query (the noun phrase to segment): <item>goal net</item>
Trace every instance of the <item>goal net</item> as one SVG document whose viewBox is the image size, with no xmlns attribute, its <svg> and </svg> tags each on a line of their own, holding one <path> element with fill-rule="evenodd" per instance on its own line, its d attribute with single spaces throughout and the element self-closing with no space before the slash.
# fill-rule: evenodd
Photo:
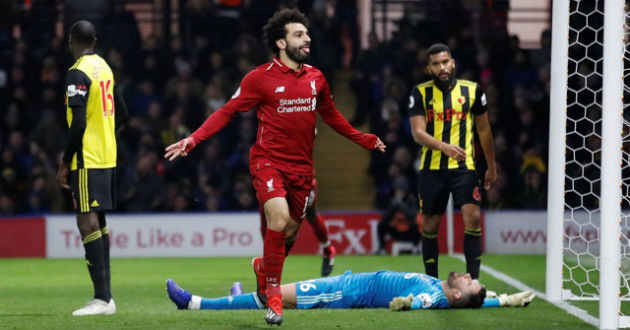
<svg viewBox="0 0 630 330">
<path fill-rule="evenodd" d="M 552 93 L 550 123 L 548 238 L 547 283 L 547 298 L 557 300 L 583 300 L 598 301 L 600 306 L 600 328 L 630 327 L 626 314 L 630 316 L 630 294 L 628 288 L 630 284 L 630 141 L 629 109 L 622 101 L 622 94 L 630 95 L 630 71 L 629 33 L 625 25 L 630 17 L 622 0 L 554 1 L 552 53 Z M 563 68 L 568 68 L 564 73 L 556 71 Z"/>
</svg>

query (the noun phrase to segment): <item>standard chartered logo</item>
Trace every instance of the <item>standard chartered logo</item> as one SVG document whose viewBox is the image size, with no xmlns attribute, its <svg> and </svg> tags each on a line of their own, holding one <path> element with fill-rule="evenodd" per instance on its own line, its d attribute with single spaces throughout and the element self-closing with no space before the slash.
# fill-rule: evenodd
<svg viewBox="0 0 630 330">
<path fill-rule="evenodd" d="M 312 98 L 303 98 L 281 99 L 279 101 L 279 105 L 277 108 L 278 113 L 308 112 L 315 111 L 316 107 L 316 98 L 314 97 Z"/>
</svg>

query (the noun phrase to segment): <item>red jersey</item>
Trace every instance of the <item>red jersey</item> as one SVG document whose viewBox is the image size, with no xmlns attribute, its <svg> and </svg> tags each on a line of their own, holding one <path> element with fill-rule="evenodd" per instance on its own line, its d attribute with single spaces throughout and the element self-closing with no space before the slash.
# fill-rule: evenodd
<svg viewBox="0 0 630 330">
<path fill-rule="evenodd" d="M 333 101 L 329 86 L 321 71 L 309 65 L 304 64 L 298 73 L 281 62 L 277 57 L 273 61 L 260 66 L 246 75 L 241 82 L 240 86 L 228 102 L 209 117 L 191 136 L 193 141 L 187 148 L 187 152 L 202 141 L 210 137 L 223 128 L 237 111 L 246 111 L 257 107 L 258 129 L 256 143 L 250 148 L 250 169 L 272 166 L 278 169 L 295 174 L 309 176 L 313 174 L 313 163 L 312 159 L 316 113 L 317 111 L 324 121 L 336 131 L 356 143 L 367 149 L 374 149 L 378 138 L 374 135 L 359 132 L 340 114 Z"/>
</svg>

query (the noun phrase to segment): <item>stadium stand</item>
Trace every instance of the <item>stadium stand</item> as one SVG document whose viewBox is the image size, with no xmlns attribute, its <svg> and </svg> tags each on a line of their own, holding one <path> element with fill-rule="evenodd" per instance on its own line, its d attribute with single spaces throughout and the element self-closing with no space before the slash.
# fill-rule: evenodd
<svg viewBox="0 0 630 330">
<path fill-rule="evenodd" d="M 258 208 L 247 167 L 249 148 L 255 138 L 256 120 L 253 110 L 238 116 L 216 137 L 203 144 L 200 151 L 172 164 L 162 159 L 164 147 L 187 135 L 230 97 L 244 74 L 269 57 L 260 40 L 260 27 L 276 7 L 292 1 L 253 2 L 237 11 L 235 18 L 212 1 L 184 1 L 179 14 L 179 33 L 164 39 L 154 37 L 142 38 L 134 15 L 114 1 L 101 21 L 98 50 L 112 66 L 130 111 L 131 119 L 121 135 L 118 174 L 118 212 L 161 212 L 254 210 Z M 508 35 L 506 28 L 488 27 L 481 40 L 474 40 L 466 26 L 471 15 L 463 9 L 447 13 L 454 25 L 440 24 L 439 31 L 429 23 L 405 17 L 398 22 L 398 29 L 392 40 L 380 41 L 373 35 L 368 49 L 359 50 L 356 22 L 356 1 L 338 1 L 334 11 L 327 11 L 327 1 L 300 2 L 300 8 L 310 15 L 314 50 L 311 63 L 322 69 L 333 85 L 336 70 L 353 71 L 352 89 L 359 109 L 353 123 L 384 138 L 389 150 L 385 155 L 372 154 L 370 170 L 375 182 L 374 208 L 387 209 L 395 195 L 394 183 L 407 181 L 409 195 L 404 199 L 410 206 L 417 207 L 416 176 L 418 149 L 411 137 L 406 111 L 409 92 L 414 85 L 429 78 L 424 74 L 425 50 L 432 42 L 445 41 L 450 46 L 457 63 L 458 77 L 481 82 L 487 93 L 491 121 L 494 132 L 499 174 L 497 185 L 485 198 L 487 208 L 544 208 L 546 203 L 546 169 L 549 86 L 550 36 L 547 30 L 541 37 L 542 49 L 526 50 L 520 48 L 518 38 Z M 73 208 L 69 193 L 60 189 L 55 179 L 55 173 L 66 130 L 63 106 L 63 79 L 71 60 L 66 41 L 55 34 L 59 7 L 55 1 L 32 1 L 29 9 L 13 8 L 19 15 L 0 20 L 0 159 L 0 214 L 68 212 Z"/>
</svg>

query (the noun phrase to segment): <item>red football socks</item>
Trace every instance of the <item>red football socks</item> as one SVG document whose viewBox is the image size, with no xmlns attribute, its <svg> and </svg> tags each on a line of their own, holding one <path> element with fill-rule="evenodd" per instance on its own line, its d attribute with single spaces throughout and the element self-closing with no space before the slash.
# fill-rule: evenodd
<svg viewBox="0 0 630 330">
<path fill-rule="evenodd" d="M 285 258 L 285 242 L 286 234 L 269 229 L 267 230 L 264 241 L 264 255 L 263 259 L 264 269 L 267 285 L 266 294 L 268 297 L 273 296 L 281 296 L 281 278 L 283 266 Z"/>
<path fill-rule="evenodd" d="M 324 243 L 328 242 L 328 231 L 326 227 L 323 219 L 321 215 L 317 214 L 316 220 L 313 222 L 311 224 L 313 231 L 317 238 L 320 243 Z"/>
</svg>

